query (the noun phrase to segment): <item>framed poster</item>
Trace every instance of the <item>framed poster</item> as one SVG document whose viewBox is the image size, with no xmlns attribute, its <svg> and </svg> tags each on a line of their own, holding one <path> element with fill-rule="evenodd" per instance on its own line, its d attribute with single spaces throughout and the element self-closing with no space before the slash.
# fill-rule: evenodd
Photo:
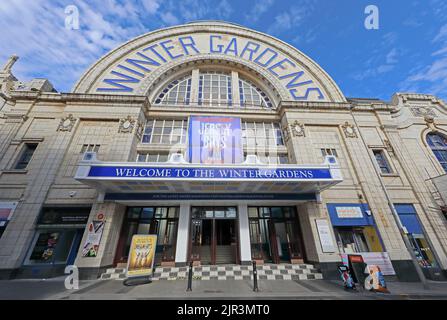
<svg viewBox="0 0 447 320">
<path fill-rule="evenodd" d="M 330 229 L 330 227 L 327 220 L 325 219 L 316 219 L 316 224 L 322 250 L 323 253 L 334 253 L 336 250 L 331 234 Z"/>
<path fill-rule="evenodd" d="M 96 257 L 98 254 L 99 246 L 104 228 L 105 222 L 103 221 L 96 221 L 96 220 L 89 223 L 88 230 L 87 238 L 86 240 L 83 248 L 82 255 L 84 257 Z"/>
<path fill-rule="evenodd" d="M 141 277 L 148 276 L 152 275 L 153 271 L 153 267 L 155 258 L 155 254 L 157 242 L 157 235 L 133 235 L 128 258 L 127 273 L 127 278 L 136 277 Z"/>
<path fill-rule="evenodd" d="M 189 160 L 191 163 L 212 164 L 234 164 L 243 162 L 243 153 L 241 127 L 241 119 L 232 117 L 200 116 L 193 116 L 190 118 L 189 137 Z"/>
</svg>

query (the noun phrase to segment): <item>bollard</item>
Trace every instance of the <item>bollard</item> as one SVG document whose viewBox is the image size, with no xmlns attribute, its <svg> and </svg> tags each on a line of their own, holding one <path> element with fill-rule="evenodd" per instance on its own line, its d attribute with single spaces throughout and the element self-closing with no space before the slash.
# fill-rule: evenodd
<svg viewBox="0 0 447 320">
<path fill-rule="evenodd" d="M 187 290 L 185 291 L 192 291 L 192 286 L 193 270 L 193 261 L 191 259 L 189 266 L 188 281 Z"/>
<path fill-rule="evenodd" d="M 258 292 L 259 291 L 258 287 L 257 274 L 256 261 L 251 262 L 253 263 L 253 282 L 254 280 L 253 286 L 253 290 L 254 292 Z"/>
</svg>

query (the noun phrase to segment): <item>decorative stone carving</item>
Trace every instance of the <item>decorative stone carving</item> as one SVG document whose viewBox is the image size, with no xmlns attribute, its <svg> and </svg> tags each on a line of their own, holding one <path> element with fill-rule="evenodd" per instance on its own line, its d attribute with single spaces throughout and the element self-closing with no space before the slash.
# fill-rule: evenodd
<svg viewBox="0 0 447 320">
<path fill-rule="evenodd" d="M 390 141 L 388 139 L 384 139 L 384 141 L 385 147 L 388 153 L 388 154 L 393 155 L 394 155 L 394 150 L 393 146 L 392 146 Z"/>
<path fill-rule="evenodd" d="M 122 119 L 120 121 L 118 133 L 130 133 L 133 131 L 135 124 L 136 121 L 130 116 L 126 117 L 128 118 Z"/>
<path fill-rule="evenodd" d="M 66 117 L 61 119 L 57 131 L 64 131 L 71 132 L 77 120 L 77 119 L 74 118 L 72 114 L 70 114 Z"/>
<path fill-rule="evenodd" d="M 435 117 L 431 115 L 427 114 L 424 116 L 424 120 L 429 124 L 430 124 L 434 123 Z"/>
<path fill-rule="evenodd" d="M 138 139 L 141 139 L 144 131 L 144 123 L 143 123 L 139 121 L 138 122 L 136 133 L 136 135 Z"/>
<path fill-rule="evenodd" d="M 284 142 L 287 142 L 290 138 L 290 134 L 289 125 L 287 124 L 285 125 L 281 128 L 283 133 L 284 138 Z"/>
<path fill-rule="evenodd" d="M 304 124 L 302 124 L 297 121 L 296 121 L 291 124 L 290 125 L 291 131 L 293 136 L 296 137 L 305 137 L 305 129 Z"/>
<path fill-rule="evenodd" d="M 345 122 L 345 123 L 342 127 L 346 137 L 349 138 L 357 138 L 357 134 L 354 125 L 352 125 L 347 122 Z"/>
<path fill-rule="evenodd" d="M 420 106 L 422 107 L 411 107 L 410 109 L 414 116 L 417 117 L 423 117 L 430 116 L 434 118 L 436 117 L 436 115 L 432 107 L 424 107 Z"/>
</svg>

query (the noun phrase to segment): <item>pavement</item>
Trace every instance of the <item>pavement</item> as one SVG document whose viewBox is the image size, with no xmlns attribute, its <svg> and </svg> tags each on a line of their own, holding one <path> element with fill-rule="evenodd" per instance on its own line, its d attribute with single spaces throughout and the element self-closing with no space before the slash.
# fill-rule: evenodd
<svg viewBox="0 0 447 320">
<path fill-rule="evenodd" d="M 421 283 L 387 282 L 391 294 L 374 293 L 363 290 L 355 291 L 345 291 L 340 281 L 314 280 L 295 281 L 289 280 L 259 280 L 259 292 L 253 292 L 253 281 L 231 280 L 222 281 L 218 280 L 201 281 L 194 279 L 191 292 L 186 291 L 187 284 L 186 280 L 161 281 L 155 281 L 151 283 L 131 286 L 126 286 L 123 281 L 111 280 L 103 281 L 99 280 L 81 281 L 78 290 L 66 290 L 64 284 L 64 277 L 45 280 L 14 280 L 0 281 L 0 300 L 129 300 L 154 300 L 158 299 L 169 300 L 207 299 L 214 300 L 237 299 L 265 299 L 334 300 L 413 300 L 426 299 L 447 300 L 447 282 L 429 282 L 429 290 L 424 290 Z"/>
</svg>

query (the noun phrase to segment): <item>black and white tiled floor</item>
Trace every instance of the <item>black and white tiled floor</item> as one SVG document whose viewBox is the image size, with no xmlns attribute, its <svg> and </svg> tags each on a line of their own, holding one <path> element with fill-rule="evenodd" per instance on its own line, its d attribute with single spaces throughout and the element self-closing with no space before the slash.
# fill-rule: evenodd
<svg viewBox="0 0 447 320">
<path fill-rule="evenodd" d="M 305 264 L 265 264 L 257 267 L 258 275 L 258 279 L 263 280 L 306 280 L 323 279 L 322 275 L 313 265 Z M 193 280 L 252 280 L 252 266 L 234 265 L 214 265 L 212 266 L 198 266 L 193 268 Z M 157 267 L 153 275 L 152 280 L 186 280 L 188 275 L 188 267 Z M 102 280 L 114 279 L 119 280 L 125 279 L 125 269 L 108 269 L 106 273 L 101 276 Z"/>
</svg>

